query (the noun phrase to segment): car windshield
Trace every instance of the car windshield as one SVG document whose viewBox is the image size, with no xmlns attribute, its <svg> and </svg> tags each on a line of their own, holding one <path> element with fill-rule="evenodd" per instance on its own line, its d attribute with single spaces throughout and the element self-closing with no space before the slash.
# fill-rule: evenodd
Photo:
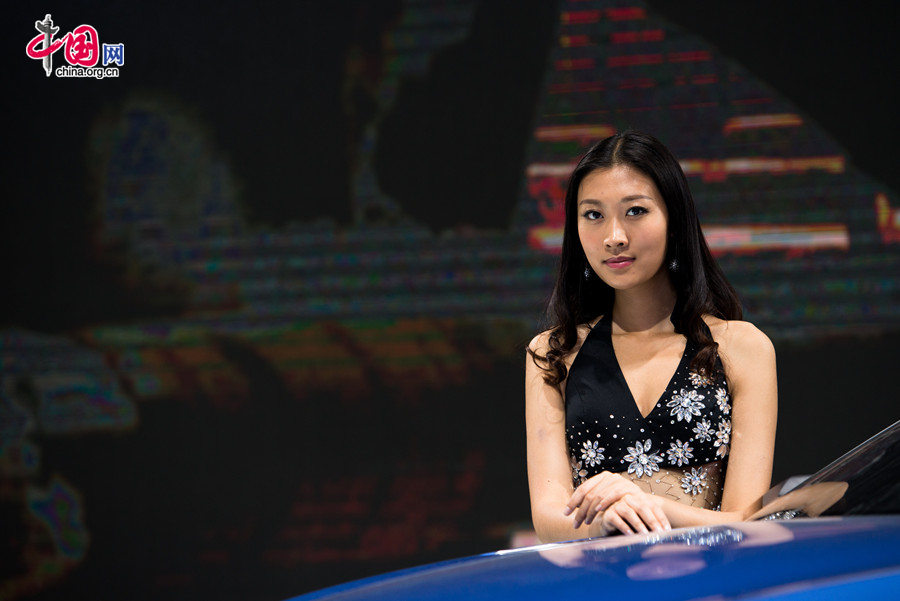
<svg viewBox="0 0 900 601">
<path fill-rule="evenodd" d="M 858 446 L 807 479 L 800 485 L 769 503 L 750 519 L 767 519 L 809 516 L 888 514 L 900 514 L 900 420 Z"/>
</svg>

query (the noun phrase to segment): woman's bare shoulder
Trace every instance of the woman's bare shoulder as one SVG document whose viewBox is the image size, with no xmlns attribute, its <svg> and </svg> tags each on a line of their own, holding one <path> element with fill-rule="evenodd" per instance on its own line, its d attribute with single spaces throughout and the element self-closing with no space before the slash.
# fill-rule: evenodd
<svg viewBox="0 0 900 601">
<path fill-rule="evenodd" d="M 549 347 L 550 336 L 553 330 L 549 329 L 535 335 L 528 345 L 528 348 L 532 351 L 540 355 L 545 355 Z"/>
<path fill-rule="evenodd" d="M 709 327 L 714 340 L 719 343 L 721 349 L 734 359 L 741 359 L 750 356 L 754 356 L 774 354 L 774 346 L 767 335 L 750 322 L 738 320 L 725 320 L 709 315 L 705 315 L 704 320 Z"/>
</svg>

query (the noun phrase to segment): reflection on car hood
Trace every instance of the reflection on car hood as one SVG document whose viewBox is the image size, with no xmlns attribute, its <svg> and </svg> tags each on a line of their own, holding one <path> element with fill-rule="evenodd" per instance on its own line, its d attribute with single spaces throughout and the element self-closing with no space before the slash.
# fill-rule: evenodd
<svg viewBox="0 0 900 601">
<path fill-rule="evenodd" d="M 868 594 L 900 585 L 900 516 L 861 516 L 844 518 L 803 519 L 788 521 L 744 522 L 727 525 L 676 530 L 660 535 L 636 535 L 553 544 L 488 554 L 419 567 L 354 582 L 297 597 L 296 601 L 318 599 L 349 601 L 375 598 L 389 600 L 531 600 L 576 599 L 588 594 L 606 599 L 727 599 L 739 596 L 779 598 L 789 584 L 789 597 L 823 586 L 859 586 L 860 581 Z M 876 574 L 876 579 L 853 580 L 861 573 Z M 854 595 L 864 591 L 854 588 Z"/>
</svg>

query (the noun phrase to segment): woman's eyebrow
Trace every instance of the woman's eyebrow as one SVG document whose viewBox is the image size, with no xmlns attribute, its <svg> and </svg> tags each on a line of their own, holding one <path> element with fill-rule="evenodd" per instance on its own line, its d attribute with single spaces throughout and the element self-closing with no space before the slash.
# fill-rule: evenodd
<svg viewBox="0 0 900 601">
<path fill-rule="evenodd" d="M 642 199 L 653 200 L 653 198 L 649 196 L 640 194 L 634 195 L 629 195 L 622 198 L 619 202 L 629 202 L 635 200 Z M 579 206 L 587 204 L 598 205 L 603 205 L 600 201 L 592 199 L 583 199 L 578 202 Z"/>
</svg>

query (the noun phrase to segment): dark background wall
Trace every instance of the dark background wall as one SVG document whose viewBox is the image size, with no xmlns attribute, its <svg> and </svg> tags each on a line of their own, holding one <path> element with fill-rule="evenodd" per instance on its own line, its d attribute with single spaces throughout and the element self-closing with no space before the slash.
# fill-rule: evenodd
<svg viewBox="0 0 900 601">
<path fill-rule="evenodd" d="M 554 248 L 535 246 L 545 192 L 535 192 L 532 166 L 566 164 L 591 137 L 547 139 L 548 126 L 641 127 L 657 131 L 681 158 L 841 156 L 840 172 L 762 173 L 716 181 L 690 176 L 706 224 L 725 226 L 839 223 L 850 240 L 845 247 L 791 251 L 769 248 L 718 252 L 752 319 L 774 339 L 778 353 L 780 409 L 775 478 L 812 471 L 897 418 L 890 376 L 898 355 L 897 232 L 878 221 L 877 194 L 896 212 L 896 171 L 893 167 L 897 7 L 887 2 L 829 6 L 811 2 L 635 3 L 629 18 L 618 2 L 535 2 L 512 9 L 494 2 L 156 3 L 152 6 L 72 2 L 58 8 L 19 5 L 7 11 L 4 194 L 0 234 L 5 281 L 0 318 L 0 520 L 9 533 L 0 550 L 0 598 L 207 597 L 275 599 L 388 569 L 509 546 L 511 534 L 529 526 L 522 412 L 523 343 L 534 333 L 553 276 Z M 124 42 L 126 61 L 117 79 L 50 78 L 23 50 L 48 11 L 63 35 L 83 22 L 96 26 L 101 42 Z M 706 107 L 688 114 L 667 107 L 660 116 L 635 109 L 668 102 L 676 77 L 663 66 L 621 75 L 608 59 L 620 52 L 614 32 L 664 31 L 663 50 L 649 44 L 634 53 L 707 51 L 719 81 L 746 81 L 676 92 Z M 797 115 L 798 129 L 722 136 L 724 122 L 753 113 Z M 595 60 L 596 67 L 571 75 L 571 58 Z M 586 50 L 563 45 L 565 36 L 588 36 Z M 758 110 L 739 101 L 762 95 L 772 103 Z M 610 86 L 626 79 L 650 86 L 638 91 Z M 601 94 L 574 85 L 596 80 L 608 86 Z"/>
</svg>

